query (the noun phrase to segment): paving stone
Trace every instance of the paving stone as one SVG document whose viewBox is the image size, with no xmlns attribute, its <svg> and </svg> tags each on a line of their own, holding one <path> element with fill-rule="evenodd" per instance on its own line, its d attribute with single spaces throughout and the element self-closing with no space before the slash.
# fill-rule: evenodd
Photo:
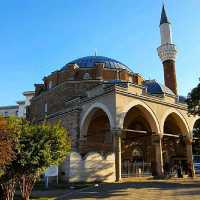
<svg viewBox="0 0 200 200">
<path fill-rule="evenodd" d="M 72 194 L 63 199 L 74 200 L 78 199 L 85 200 L 93 200 L 97 199 L 106 200 L 133 200 L 131 199 L 138 200 L 200 200 L 200 179 L 196 179 L 192 180 L 188 179 L 184 179 L 178 180 L 174 179 L 174 180 L 164 180 L 159 181 L 153 180 L 136 180 L 119 183 L 107 184 L 102 184 L 97 188 L 90 188 L 83 191 Z"/>
</svg>

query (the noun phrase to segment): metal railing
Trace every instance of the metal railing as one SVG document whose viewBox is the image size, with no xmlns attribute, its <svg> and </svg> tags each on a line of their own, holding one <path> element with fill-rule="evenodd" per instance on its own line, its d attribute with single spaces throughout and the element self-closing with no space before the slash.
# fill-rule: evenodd
<svg viewBox="0 0 200 200">
<path fill-rule="evenodd" d="M 152 175 L 151 164 L 152 163 L 140 162 L 134 162 L 126 161 L 122 163 L 122 177 L 137 177 L 150 176 Z"/>
<path fill-rule="evenodd" d="M 193 160 L 195 172 L 196 175 L 200 175 L 200 155 L 193 155 Z"/>
</svg>

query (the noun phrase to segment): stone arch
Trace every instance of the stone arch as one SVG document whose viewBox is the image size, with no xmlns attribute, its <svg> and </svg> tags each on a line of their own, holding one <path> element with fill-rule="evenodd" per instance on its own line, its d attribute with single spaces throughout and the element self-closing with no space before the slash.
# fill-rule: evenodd
<svg viewBox="0 0 200 200">
<path fill-rule="evenodd" d="M 95 103 L 91 106 L 87 110 L 83 116 L 80 123 L 80 137 L 82 137 L 86 135 L 88 126 L 89 124 L 89 122 L 92 116 L 97 109 L 100 109 L 105 112 L 109 120 L 111 130 L 114 126 L 114 122 L 113 117 L 110 111 L 107 106 L 102 103 L 96 102 L 98 103 Z"/>
<path fill-rule="evenodd" d="M 161 122 L 161 128 L 163 136 L 162 139 L 163 160 L 165 168 L 166 173 L 167 171 L 167 167 L 165 166 L 171 165 L 175 165 L 179 164 L 182 166 L 183 172 L 183 173 L 187 173 L 188 150 L 188 148 L 187 144 L 190 138 L 191 138 L 190 131 L 188 124 L 186 120 L 182 114 L 177 110 L 173 108 L 167 110 L 166 111 L 163 116 Z"/>
<path fill-rule="evenodd" d="M 138 101 L 134 101 L 128 104 L 124 109 L 122 114 L 119 119 L 119 124 L 120 128 L 122 128 L 124 124 L 125 118 L 128 113 L 131 109 L 135 107 L 139 108 L 144 115 L 149 124 L 150 124 L 152 132 L 159 133 L 160 133 L 160 128 L 158 120 L 155 114 L 151 108 L 146 104 L 144 102 L 140 101 L 136 100 Z"/>
<path fill-rule="evenodd" d="M 130 176 L 137 176 L 141 174 L 148 175 L 155 174 L 155 168 L 156 164 L 155 157 L 155 153 L 154 155 L 155 149 L 152 143 L 152 139 L 155 134 L 159 134 L 160 130 L 159 123 L 152 109 L 142 101 L 136 100 L 127 105 L 124 110 L 122 120 L 123 128 L 122 143 L 121 147 L 122 151 L 121 155 L 122 159 L 122 174 Z"/>
<path fill-rule="evenodd" d="M 91 151 L 102 152 L 111 152 L 112 150 L 112 145 L 113 137 L 111 131 L 114 125 L 113 119 L 111 114 L 109 110 L 104 104 L 96 103 L 91 106 L 84 115 L 81 121 L 80 132 L 80 139 L 79 148 L 81 153 L 83 154 L 87 153 Z"/>
<path fill-rule="evenodd" d="M 171 108 L 172 109 L 168 109 L 164 114 L 161 121 L 161 131 L 162 135 L 164 133 L 164 129 L 165 123 L 168 117 L 171 115 L 173 116 L 174 120 L 176 120 L 177 124 L 178 125 L 180 129 L 182 134 L 185 135 L 189 136 L 188 133 L 189 135 L 189 130 L 190 130 L 187 122 L 183 115 L 175 109 Z"/>
</svg>

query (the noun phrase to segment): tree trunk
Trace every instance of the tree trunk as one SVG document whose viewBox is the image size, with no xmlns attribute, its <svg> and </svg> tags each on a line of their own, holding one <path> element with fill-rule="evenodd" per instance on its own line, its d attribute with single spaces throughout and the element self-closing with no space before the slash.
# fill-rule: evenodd
<svg viewBox="0 0 200 200">
<path fill-rule="evenodd" d="M 13 200 L 15 192 L 16 180 L 14 179 L 12 179 L 7 182 L 1 184 L 2 189 L 3 193 L 2 197 L 3 195 L 3 198 L 1 199 L 6 200 Z"/>
<path fill-rule="evenodd" d="M 24 200 L 29 200 L 30 195 L 32 191 L 35 181 L 36 183 L 37 175 L 33 174 L 34 175 L 23 175 L 19 180 L 20 192 L 21 190 L 22 198 Z"/>
<path fill-rule="evenodd" d="M 0 200 L 3 200 L 3 190 L 1 184 L 0 187 Z"/>
</svg>

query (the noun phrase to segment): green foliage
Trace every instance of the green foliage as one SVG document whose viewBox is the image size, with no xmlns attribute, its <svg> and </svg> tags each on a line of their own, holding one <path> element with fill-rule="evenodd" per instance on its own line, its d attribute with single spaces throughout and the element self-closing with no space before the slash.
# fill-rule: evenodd
<svg viewBox="0 0 200 200">
<path fill-rule="evenodd" d="M 191 114 L 195 116 L 200 116 L 200 83 L 196 86 L 198 87 L 193 88 L 191 92 L 188 95 L 187 101 L 189 114 Z M 193 133 L 193 139 L 194 137 L 193 146 L 193 153 L 196 154 L 200 154 L 200 120 L 197 120 L 194 126 Z"/>
<path fill-rule="evenodd" d="M 14 143 L 12 139 L 9 134 L 8 134 L 6 129 L 0 129 L 0 177 L 4 174 L 4 170 L 7 164 L 8 165 L 14 158 L 14 150 L 13 152 Z"/>
<path fill-rule="evenodd" d="M 10 157 L 9 162 L 4 164 L 5 165 L 1 167 L 1 173 L 0 171 L 1 176 L 0 183 L 9 181 L 10 179 L 14 178 L 16 173 L 15 168 L 12 167 L 13 165 L 14 160 L 16 159 L 16 155 L 18 152 L 18 145 L 20 133 L 20 128 L 22 123 L 22 119 L 14 117 L 8 117 L 10 118 L 6 118 L 6 126 L 3 128 L 6 129 L 5 133 L 8 137 L 10 139 L 6 141 L 8 141 L 8 146 L 4 148 L 4 151 L 9 149 L 12 153 L 11 154 L 12 157 Z"/>
<path fill-rule="evenodd" d="M 4 175 L 1 179 L 1 181 L 5 181 L 16 177 L 20 178 L 22 175 L 37 174 L 37 176 L 45 171 L 49 166 L 56 165 L 60 163 L 66 158 L 67 154 L 70 150 L 70 140 L 66 130 L 58 123 L 54 125 L 46 124 L 39 124 L 41 125 L 32 124 L 23 119 L 18 118 L 14 117 L 8 117 L 8 127 L 9 131 L 13 138 L 15 142 L 14 153 L 15 151 L 15 159 L 10 162 L 5 168 Z"/>
<path fill-rule="evenodd" d="M 24 122 L 21 128 L 21 133 L 19 139 L 19 150 L 18 159 L 16 159 L 16 163 L 18 167 L 18 173 L 19 173 L 18 177 L 20 188 L 22 195 L 22 199 L 28 200 L 34 184 L 39 175 L 45 171 L 49 167 L 53 165 L 57 165 L 61 162 L 66 158 L 67 154 L 70 150 L 70 141 L 68 135 L 66 131 L 59 123 L 54 125 L 43 124 L 41 125 L 35 125 Z"/>
<path fill-rule="evenodd" d="M 43 124 L 41 125 L 32 125 L 28 123 L 24 123 L 22 127 L 21 135 L 19 141 L 19 146 L 20 150 L 19 157 L 17 160 L 19 166 L 20 165 L 21 173 L 25 174 L 40 173 L 44 171 L 47 168 L 52 165 L 57 165 L 65 159 L 67 154 L 70 150 L 70 142 L 69 137 L 66 131 L 60 124 L 52 125 Z"/>
<path fill-rule="evenodd" d="M 194 126 L 193 135 L 194 139 L 193 144 L 193 153 L 197 155 L 200 154 L 200 120 L 197 120 Z"/>
<path fill-rule="evenodd" d="M 193 115 L 199 115 L 200 117 L 200 83 L 196 86 L 198 87 L 193 88 L 192 90 L 188 95 L 187 101 L 189 113 Z"/>
</svg>

